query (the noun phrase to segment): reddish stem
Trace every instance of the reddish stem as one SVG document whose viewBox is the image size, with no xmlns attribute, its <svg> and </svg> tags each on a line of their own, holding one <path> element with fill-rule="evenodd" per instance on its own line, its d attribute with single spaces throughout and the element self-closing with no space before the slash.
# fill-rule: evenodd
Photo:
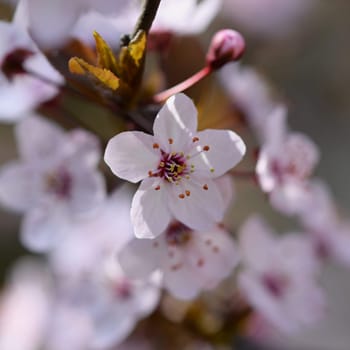
<svg viewBox="0 0 350 350">
<path fill-rule="evenodd" d="M 181 92 L 191 87 L 203 79 L 211 74 L 213 70 L 210 66 L 205 66 L 205 67 L 187 79 L 180 83 L 172 87 L 157 94 L 153 97 L 153 101 L 156 103 L 160 103 L 164 101 L 174 94 Z"/>
</svg>

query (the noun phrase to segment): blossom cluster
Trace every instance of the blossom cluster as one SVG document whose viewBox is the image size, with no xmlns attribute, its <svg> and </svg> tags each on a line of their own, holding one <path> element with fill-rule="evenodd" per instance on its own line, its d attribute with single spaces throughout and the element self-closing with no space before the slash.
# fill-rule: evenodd
<svg viewBox="0 0 350 350">
<path fill-rule="evenodd" d="M 172 87 L 168 86 L 165 64 L 178 37 L 203 33 L 217 14 L 225 12 L 231 2 L 218 0 L 181 0 L 146 1 L 143 9 L 139 1 L 84 0 L 66 1 L 20 0 L 16 6 L 12 22 L 0 21 L 0 121 L 13 126 L 18 158 L 0 166 L 0 205 L 21 216 L 19 239 L 24 248 L 42 258 L 22 258 L 14 266 L 0 296 L 0 348 L 6 350 L 27 350 L 148 349 L 165 348 L 161 337 L 176 330 L 179 340 L 173 348 L 184 349 L 183 341 L 194 349 L 212 349 L 218 338 L 229 344 L 239 328 L 244 335 L 250 334 L 257 319 L 262 319 L 266 328 L 285 334 L 292 334 L 314 323 L 324 315 L 326 298 L 319 280 L 327 258 L 350 265 L 350 225 L 341 216 L 326 184 L 312 176 L 321 156 L 318 147 L 307 135 L 289 129 L 286 105 L 271 96 L 268 84 L 254 69 L 237 63 L 245 51 L 244 37 L 236 31 L 227 28 L 215 34 L 203 59 L 205 67 L 191 77 Z M 282 215 L 296 219 L 299 229 L 278 236 L 260 214 L 251 211 L 242 226 L 229 227 L 224 219 L 242 199 L 236 193 L 235 176 L 251 181 L 268 199 L 267 204 Z M 233 124 L 205 116 L 203 101 L 188 96 L 184 91 L 214 72 L 229 101 L 226 112 L 233 120 L 239 112 L 239 122 Z M 145 73 L 146 57 L 157 56 L 158 62 Z M 240 163 L 244 157 L 254 164 L 254 169 L 246 171 Z M 253 146 L 240 136 L 248 133 L 256 140 Z M 245 14 L 239 1 L 234 1 L 239 13 Z M 153 11 L 154 23 L 144 23 Z M 92 118 L 87 118 L 90 108 L 94 110 Z M 229 332 L 231 339 L 221 336 Z M 203 127 L 209 119 L 209 128 Z"/>
</svg>

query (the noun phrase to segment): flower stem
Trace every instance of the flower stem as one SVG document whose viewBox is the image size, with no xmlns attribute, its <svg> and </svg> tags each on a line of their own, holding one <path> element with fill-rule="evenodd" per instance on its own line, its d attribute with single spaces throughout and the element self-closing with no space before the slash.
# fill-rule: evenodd
<svg viewBox="0 0 350 350">
<path fill-rule="evenodd" d="M 203 79 L 211 74 L 213 70 L 210 66 L 205 66 L 205 67 L 187 79 L 180 83 L 172 87 L 157 94 L 153 97 L 153 101 L 156 103 L 160 103 L 164 101 L 171 96 L 175 94 L 183 91 L 191 87 Z"/>
<path fill-rule="evenodd" d="M 152 25 L 154 19 L 156 15 L 161 0 L 144 0 L 144 4 L 143 7 L 142 12 L 135 27 L 133 34 L 131 35 L 131 39 L 135 37 L 137 33 L 141 30 L 143 30 L 147 33 L 148 33 Z"/>
</svg>

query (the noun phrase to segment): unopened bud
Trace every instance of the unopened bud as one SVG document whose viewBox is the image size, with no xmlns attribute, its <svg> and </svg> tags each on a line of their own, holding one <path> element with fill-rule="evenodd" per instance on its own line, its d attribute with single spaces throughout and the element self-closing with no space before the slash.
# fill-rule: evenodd
<svg viewBox="0 0 350 350">
<path fill-rule="evenodd" d="M 228 29 L 224 29 L 217 32 L 212 39 L 211 43 L 206 56 L 207 63 L 211 68 L 216 69 L 220 68 L 227 63 L 231 61 L 236 61 L 240 59 L 243 54 L 245 50 L 245 41 L 243 37 L 239 32 L 232 30 Z"/>
</svg>

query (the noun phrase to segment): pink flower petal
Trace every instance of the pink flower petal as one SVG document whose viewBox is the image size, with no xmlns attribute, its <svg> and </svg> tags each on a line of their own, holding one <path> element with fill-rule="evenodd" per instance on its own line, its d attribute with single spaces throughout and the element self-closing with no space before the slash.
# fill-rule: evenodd
<svg viewBox="0 0 350 350">
<path fill-rule="evenodd" d="M 202 149 L 208 148 L 208 151 L 203 151 L 198 155 L 192 157 L 189 161 L 189 163 L 194 165 L 194 172 L 197 177 L 209 178 L 215 178 L 223 175 L 240 161 L 245 153 L 246 149 L 245 145 L 240 137 L 232 131 L 224 130 L 207 130 L 198 132 L 199 143 Z"/>
<path fill-rule="evenodd" d="M 162 149 L 166 152 L 176 151 L 177 152 L 186 151 L 187 145 L 192 142 L 191 134 L 197 130 L 197 111 L 193 102 L 185 94 L 178 94 L 169 98 L 158 114 L 154 122 L 154 126 L 153 127 L 155 139 L 159 142 Z"/>
<path fill-rule="evenodd" d="M 166 188 L 168 192 L 168 198 L 167 202 L 174 217 L 189 227 L 196 230 L 204 230 L 212 228 L 215 223 L 219 222 L 223 219 L 224 209 L 224 201 L 222 196 L 215 183 L 211 180 L 207 179 L 205 183 L 194 182 L 189 180 L 178 186 L 169 186 Z"/>
<path fill-rule="evenodd" d="M 159 150 L 153 150 L 154 139 L 153 137 L 142 132 L 134 131 L 136 132 L 124 132 L 117 135 L 109 141 L 106 149 L 104 159 L 115 175 L 123 179 L 136 183 L 143 179 L 148 177 L 149 171 L 155 170 L 158 166 L 160 158 Z"/>
<path fill-rule="evenodd" d="M 136 237 L 141 238 L 154 238 L 163 232 L 168 225 L 171 219 L 171 215 L 167 205 L 166 204 L 167 200 L 166 199 L 165 186 L 160 186 L 159 190 L 155 190 L 156 184 L 156 180 L 150 179 L 145 179 L 141 184 L 139 188 L 136 192 L 133 199 L 131 209 L 131 217 Z"/>
</svg>

